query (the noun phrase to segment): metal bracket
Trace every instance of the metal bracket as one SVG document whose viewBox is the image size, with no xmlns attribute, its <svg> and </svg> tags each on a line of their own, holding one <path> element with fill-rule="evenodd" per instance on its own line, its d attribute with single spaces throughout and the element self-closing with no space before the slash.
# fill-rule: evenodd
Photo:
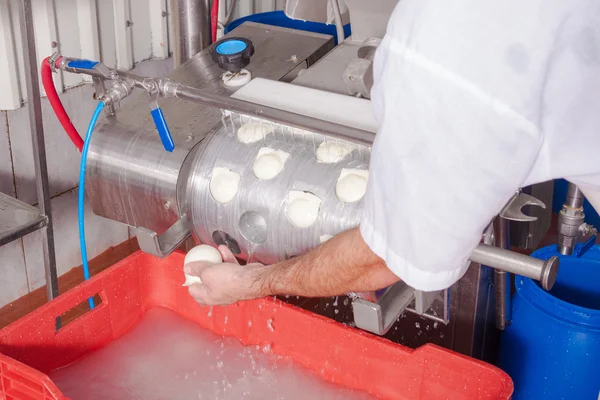
<svg viewBox="0 0 600 400">
<path fill-rule="evenodd" d="M 415 291 L 405 283 L 400 281 L 387 289 L 377 303 L 370 302 L 359 298 L 352 303 L 354 319 L 356 327 L 373 333 L 379 335 L 385 335 L 405 309 L 413 300 Z"/>
<path fill-rule="evenodd" d="M 422 315 L 430 308 L 436 298 L 442 292 L 427 292 L 416 290 L 414 294 L 415 300 L 415 305 L 414 309 L 417 314 Z"/>
<path fill-rule="evenodd" d="M 164 233 L 160 235 L 149 229 L 142 227 L 135 228 L 134 231 L 137 237 L 140 248 L 143 252 L 162 258 L 163 258 L 169 255 L 181 245 L 191 234 L 188 225 L 187 217 L 184 215 Z"/>
<path fill-rule="evenodd" d="M 545 209 L 546 205 L 538 199 L 532 196 L 519 191 L 506 205 L 498 215 L 503 218 L 510 221 L 527 222 L 532 222 L 537 220 L 537 217 L 527 215 L 523 213 L 522 208 L 525 206 L 538 206 Z"/>
</svg>

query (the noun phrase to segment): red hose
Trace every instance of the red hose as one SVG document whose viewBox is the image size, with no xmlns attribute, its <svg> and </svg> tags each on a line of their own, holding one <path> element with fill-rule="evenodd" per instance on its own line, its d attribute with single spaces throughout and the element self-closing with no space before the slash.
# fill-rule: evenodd
<svg viewBox="0 0 600 400">
<path fill-rule="evenodd" d="M 74 126 L 61 102 L 53 82 L 52 73 L 49 57 L 42 62 L 41 71 L 42 83 L 50 104 L 55 114 L 69 137 L 73 143 L 81 153 L 84 143 L 84 142 Z M 60 59 L 55 62 L 58 64 Z"/>
<path fill-rule="evenodd" d="M 219 1 L 220 0 L 213 0 L 211 11 L 211 25 L 212 43 L 215 43 L 217 38 L 218 21 Z"/>
</svg>

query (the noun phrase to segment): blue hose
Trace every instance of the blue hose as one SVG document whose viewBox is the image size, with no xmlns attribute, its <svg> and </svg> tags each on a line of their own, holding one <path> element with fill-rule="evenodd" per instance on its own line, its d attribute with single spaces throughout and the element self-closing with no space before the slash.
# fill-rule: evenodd
<svg viewBox="0 0 600 400">
<path fill-rule="evenodd" d="M 104 102 L 99 102 L 90 121 L 86 134 L 84 145 L 82 150 L 79 181 L 78 196 L 78 215 L 79 235 L 83 269 L 84 275 L 84 279 L 88 280 L 90 276 L 85 236 L 84 213 L 85 183 L 86 167 L 87 155 L 92 134 L 98 119 L 104 107 Z M 94 302 L 93 298 L 89 298 L 88 301 L 90 309 L 94 309 Z"/>
</svg>

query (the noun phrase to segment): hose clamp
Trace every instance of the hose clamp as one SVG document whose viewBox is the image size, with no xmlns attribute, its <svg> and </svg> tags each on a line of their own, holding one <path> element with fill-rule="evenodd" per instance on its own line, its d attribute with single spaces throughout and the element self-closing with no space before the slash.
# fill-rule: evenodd
<svg viewBox="0 0 600 400">
<path fill-rule="evenodd" d="M 52 73 L 56 73 L 57 72 L 56 63 L 61 57 L 60 53 L 56 52 L 54 52 L 48 59 Z"/>
</svg>

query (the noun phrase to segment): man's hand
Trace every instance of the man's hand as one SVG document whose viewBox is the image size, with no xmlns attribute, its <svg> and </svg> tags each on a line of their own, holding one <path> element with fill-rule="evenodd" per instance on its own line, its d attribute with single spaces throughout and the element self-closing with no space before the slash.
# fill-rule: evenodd
<svg viewBox="0 0 600 400">
<path fill-rule="evenodd" d="M 190 295 L 199 303 L 205 305 L 226 305 L 235 303 L 239 301 L 263 297 L 257 277 L 258 269 L 265 267 L 261 264 L 255 263 L 244 266 L 239 265 L 233 253 L 225 246 L 219 246 L 219 252 L 221 253 L 224 263 L 216 264 L 205 262 L 200 262 L 190 263 L 183 267 L 186 274 L 199 277 L 203 284 L 194 284 L 188 288 Z"/>
<path fill-rule="evenodd" d="M 382 259 L 375 255 L 368 247 L 361 237 L 359 230 L 355 229 L 342 233 L 304 255 L 296 257 L 268 266 L 257 263 L 240 266 L 231 251 L 225 246 L 218 247 L 225 263 L 220 264 L 200 263 L 191 263 L 185 267 L 185 274 L 200 277 L 202 284 L 195 284 L 189 287 L 189 292 L 200 304 L 211 305 L 227 305 L 240 301 L 274 295 L 294 295 L 308 297 L 324 297 L 342 295 L 351 292 L 371 292 L 388 286 L 400 280 L 386 266 Z"/>
</svg>

